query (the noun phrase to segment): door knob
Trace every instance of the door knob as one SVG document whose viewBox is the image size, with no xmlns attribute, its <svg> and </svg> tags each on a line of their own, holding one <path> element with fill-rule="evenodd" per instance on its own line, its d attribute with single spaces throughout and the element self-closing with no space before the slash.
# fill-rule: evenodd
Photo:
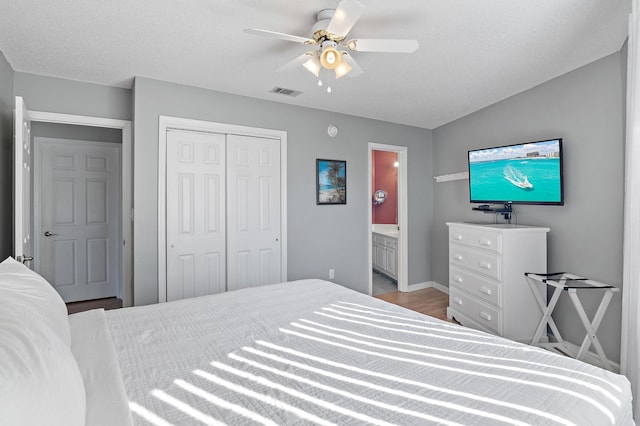
<svg viewBox="0 0 640 426">
<path fill-rule="evenodd" d="M 57 235 L 57 234 L 49 232 L 51 231 L 46 231 L 44 234 L 44 236 L 48 237 Z"/>
</svg>

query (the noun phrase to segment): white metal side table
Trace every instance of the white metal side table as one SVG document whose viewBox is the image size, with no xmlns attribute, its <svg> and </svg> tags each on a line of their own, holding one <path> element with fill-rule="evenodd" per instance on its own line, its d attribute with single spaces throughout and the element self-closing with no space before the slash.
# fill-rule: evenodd
<svg viewBox="0 0 640 426">
<path fill-rule="evenodd" d="M 539 324 L 531 341 L 531 345 L 546 348 L 580 360 L 584 360 L 592 344 L 603 367 L 614 372 L 613 364 L 606 356 L 596 334 L 608 306 L 614 294 L 619 292 L 619 288 L 572 274 L 562 272 L 560 273 L 525 273 L 526 278 L 543 314 Z M 586 333 L 580 348 L 576 351 L 574 346 L 564 341 L 553 319 L 552 314 L 563 290 L 567 292 L 585 329 Z M 592 320 L 590 320 L 578 296 L 578 290 L 602 290 L 602 298 L 598 308 Z M 548 302 L 542 296 L 537 287 L 541 284 L 556 288 Z M 548 325 L 556 341 L 552 342 L 541 342 L 542 339 L 548 337 L 546 331 Z"/>
</svg>

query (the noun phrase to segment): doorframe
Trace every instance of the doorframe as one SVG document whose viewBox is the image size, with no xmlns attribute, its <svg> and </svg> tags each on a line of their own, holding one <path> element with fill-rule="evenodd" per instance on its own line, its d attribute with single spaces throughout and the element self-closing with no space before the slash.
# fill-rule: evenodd
<svg viewBox="0 0 640 426">
<path fill-rule="evenodd" d="M 399 163 L 398 170 L 398 212 L 399 240 L 397 248 L 398 262 L 397 261 L 398 273 L 398 290 L 402 292 L 409 292 L 408 277 L 408 209 L 407 168 L 408 148 L 403 146 L 375 143 L 368 143 L 368 190 L 367 194 L 368 216 L 368 271 L 369 295 L 373 294 L 373 281 L 372 263 L 373 259 L 372 248 L 372 216 L 373 205 L 371 199 L 373 191 L 372 184 L 373 170 L 372 165 L 372 151 L 380 151 L 393 152 L 397 154 Z"/>
<path fill-rule="evenodd" d="M 39 111 L 29 111 L 29 116 L 31 121 L 61 124 L 77 125 L 95 127 L 119 129 L 122 133 L 121 176 L 122 197 L 121 202 L 122 211 L 121 222 L 121 237 L 122 243 L 121 262 L 121 282 L 118 290 L 124 307 L 133 306 L 132 275 L 133 255 L 132 224 L 133 219 L 132 210 L 132 142 L 131 121 L 116 119 Z"/>
<path fill-rule="evenodd" d="M 258 128 L 224 123 L 159 115 L 158 142 L 159 151 L 158 160 L 158 302 L 162 303 L 167 301 L 166 250 L 166 167 L 167 139 L 166 135 L 168 130 L 179 130 L 197 132 L 240 135 L 280 140 L 281 220 L 281 275 L 282 281 L 287 281 L 287 132 L 282 130 Z"/>
</svg>

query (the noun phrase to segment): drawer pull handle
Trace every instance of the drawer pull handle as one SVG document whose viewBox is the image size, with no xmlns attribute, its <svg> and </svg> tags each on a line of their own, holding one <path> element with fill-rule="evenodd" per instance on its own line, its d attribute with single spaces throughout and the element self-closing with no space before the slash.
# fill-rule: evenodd
<svg viewBox="0 0 640 426">
<path fill-rule="evenodd" d="M 482 245 L 487 246 L 491 246 L 492 244 L 491 240 L 489 239 L 482 239 L 478 242 Z"/>
<path fill-rule="evenodd" d="M 458 234 L 454 236 L 453 239 L 457 240 L 461 240 L 463 239 L 462 235 Z"/>
<path fill-rule="evenodd" d="M 453 257 L 453 259 L 460 261 L 464 260 L 463 259 L 463 256 L 459 254 L 454 254 Z"/>
<path fill-rule="evenodd" d="M 486 295 L 490 295 L 492 294 L 492 290 L 489 288 L 483 286 L 481 287 L 480 288 L 480 292 L 486 294 Z"/>
<path fill-rule="evenodd" d="M 461 304 L 463 303 L 461 299 L 456 297 L 455 299 L 454 297 L 454 302 L 459 305 L 463 305 Z"/>
<path fill-rule="evenodd" d="M 490 270 L 491 268 L 491 263 L 487 262 L 481 262 L 480 261 L 479 266 L 485 269 Z"/>
<path fill-rule="evenodd" d="M 457 283 L 462 283 L 463 281 L 462 277 L 456 275 L 455 277 L 454 275 L 454 281 L 459 282 Z"/>
<path fill-rule="evenodd" d="M 487 313 L 481 311 L 480 314 L 481 317 L 487 321 L 491 321 L 491 315 Z"/>
</svg>

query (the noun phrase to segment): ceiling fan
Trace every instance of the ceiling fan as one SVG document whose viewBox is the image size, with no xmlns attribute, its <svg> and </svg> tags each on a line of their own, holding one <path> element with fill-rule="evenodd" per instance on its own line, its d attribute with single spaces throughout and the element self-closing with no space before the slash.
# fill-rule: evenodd
<svg viewBox="0 0 640 426">
<path fill-rule="evenodd" d="M 355 77 L 363 73 L 362 69 L 353 58 L 351 52 L 413 53 L 419 46 L 417 40 L 399 39 L 346 39 L 347 35 L 363 13 L 364 7 L 358 0 L 341 0 L 336 9 L 324 9 L 317 13 L 317 21 L 312 28 L 312 38 L 303 37 L 289 34 L 259 29 L 244 29 L 247 33 L 281 39 L 315 47 L 313 50 L 308 51 L 276 70 L 281 71 L 297 67 L 301 65 L 318 78 L 322 68 L 334 71 L 336 79 L 346 75 Z M 323 84 L 319 80 L 319 85 Z"/>
</svg>

